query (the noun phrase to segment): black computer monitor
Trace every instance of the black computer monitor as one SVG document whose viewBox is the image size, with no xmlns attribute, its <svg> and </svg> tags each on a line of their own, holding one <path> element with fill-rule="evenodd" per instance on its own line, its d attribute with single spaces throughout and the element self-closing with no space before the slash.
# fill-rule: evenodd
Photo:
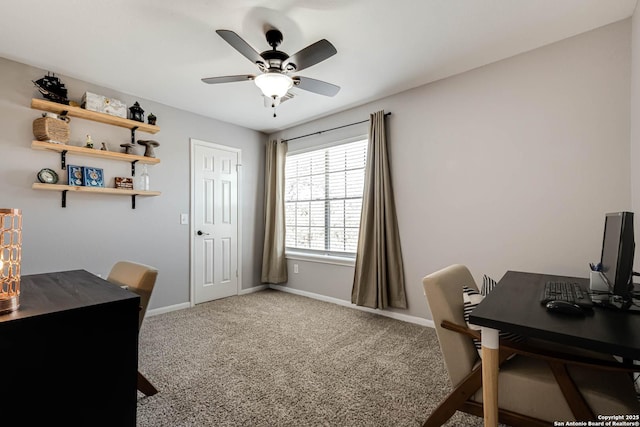
<svg viewBox="0 0 640 427">
<path fill-rule="evenodd" d="M 610 300 L 612 304 L 621 309 L 630 309 L 633 304 L 632 298 L 633 286 L 632 278 L 635 246 L 634 239 L 633 212 L 628 212 L 606 213 L 601 258 L 601 269 L 602 275 L 609 288 L 609 292 L 613 296 Z"/>
</svg>

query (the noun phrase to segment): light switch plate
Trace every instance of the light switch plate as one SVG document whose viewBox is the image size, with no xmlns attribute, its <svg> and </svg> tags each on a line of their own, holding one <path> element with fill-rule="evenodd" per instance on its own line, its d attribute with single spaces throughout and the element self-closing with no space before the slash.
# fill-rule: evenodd
<svg viewBox="0 0 640 427">
<path fill-rule="evenodd" d="M 180 224 L 185 225 L 187 225 L 189 222 L 189 215 L 186 213 L 182 213 L 180 216 Z"/>
</svg>

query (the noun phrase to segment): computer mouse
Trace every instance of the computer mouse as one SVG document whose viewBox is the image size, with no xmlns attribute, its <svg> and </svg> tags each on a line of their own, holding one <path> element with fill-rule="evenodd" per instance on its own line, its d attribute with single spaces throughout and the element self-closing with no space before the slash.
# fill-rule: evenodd
<svg viewBox="0 0 640 427">
<path fill-rule="evenodd" d="M 546 306 L 547 311 L 556 313 L 569 314 L 579 316 L 584 316 L 585 314 L 584 310 L 578 305 L 567 301 L 558 300 L 554 300 L 547 303 Z"/>
</svg>

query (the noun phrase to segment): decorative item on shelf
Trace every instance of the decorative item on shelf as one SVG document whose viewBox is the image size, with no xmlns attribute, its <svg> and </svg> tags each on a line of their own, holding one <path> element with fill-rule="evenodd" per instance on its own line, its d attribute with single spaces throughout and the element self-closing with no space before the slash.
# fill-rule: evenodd
<svg viewBox="0 0 640 427">
<path fill-rule="evenodd" d="M 59 178 L 56 172 L 51 169 L 47 168 L 43 168 L 38 172 L 37 176 L 38 180 L 42 183 L 51 184 L 55 184 L 57 183 Z"/>
<path fill-rule="evenodd" d="M 86 143 L 85 147 L 88 148 L 93 148 L 93 143 L 92 138 L 90 134 L 87 134 L 86 137 Z"/>
<path fill-rule="evenodd" d="M 103 169 L 99 168 L 87 167 L 82 167 L 84 185 L 88 187 L 104 187 L 104 180 Z"/>
<path fill-rule="evenodd" d="M 39 91 L 46 99 L 63 104 L 68 105 L 69 101 L 67 97 L 67 90 L 65 86 L 55 74 L 51 73 L 47 73 L 47 75 L 38 80 L 32 81 Z"/>
<path fill-rule="evenodd" d="M 116 99 L 106 97 L 89 92 L 84 93 L 81 106 L 87 110 L 99 112 L 123 118 L 127 118 L 126 104 Z"/>
<path fill-rule="evenodd" d="M 133 179 L 129 177 L 115 177 L 115 188 L 133 190 L 134 187 L 133 183 Z"/>
<path fill-rule="evenodd" d="M 82 166 L 67 165 L 68 185 L 73 186 L 84 186 Z"/>
<path fill-rule="evenodd" d="M 129 143 L 124 143 L 119 145 L 121 146 L 119 147 L 123 147 L 123 153 L 128 154 L 135 154 L 132 152 L 132 148 L 135 146 L 133 144 Z"/>
<path fill-rule="evenodd" d="M 21 254 L 21 248 L 22 238 L 21 234 L 22 224 L 22 217 L 20 209 L 0 209 L 0 313 L 7 313 L 16 310 L 19 306 L 20 284 Z"/>
<path fill-rule="evenodd" d="M 101 145 L 101 146 L 100 150 L 103 151 L 109 151 L 108 146 L 107 148 L 106 142 L 102 142 Z"/>
<path fill-rule="evenodd" d="M 155 158 L 155 156 L 154 147 L 158 147 L 160 145 L 159 142 L 152 140 L 138 140 L 137 143 L 146 147 L 145 148 L 144 156 L 147 157 Z"/>
<path fill-rule="evenodd" d="M 149 191 L 150 189 L 150 182 L 146 164 L 143 164 L 143 167 L 142 172 L 139 178 L 137 190 Z"/>
<path fill-rule="evenodd" d="M 140 122 L 144 122 L 144 111 L 140 106 L 138 102 L 136 101 L 133 106 L 129 108 L 130 114 L 130 119 L 136 121 Z"/>
<path fill-rule="evenodd" d="M 148 124 L 152 125 L 156 125 L 156 116 L 152 113 L 150 113 L 147 118 L 148 122 Z"/>
<path fill-rule="evenodd" d="M 32 127 L 34 136 L 37 140 L 59 144 L 64 144 L 68 143 L 70 134 L 69 118 L 65 116 L 59 116 L 53 113 L 43 113 L 42 117 L 38 118 L 33 121 Z"/>
</svg>

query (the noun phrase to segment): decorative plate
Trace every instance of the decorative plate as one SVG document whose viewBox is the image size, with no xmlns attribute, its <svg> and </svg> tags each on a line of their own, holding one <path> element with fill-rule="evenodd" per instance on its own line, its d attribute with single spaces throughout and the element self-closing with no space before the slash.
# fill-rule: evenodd
<svg viewBox="0 0 640 427">
<path fill-rule="evenodd" d="M 48 168 L 44 168 L 38 172 L 37 176 L 38 180 L 42 183 L 53 184 L 57 183 L 59 178 L 56 172 Z"/>
</svg>

